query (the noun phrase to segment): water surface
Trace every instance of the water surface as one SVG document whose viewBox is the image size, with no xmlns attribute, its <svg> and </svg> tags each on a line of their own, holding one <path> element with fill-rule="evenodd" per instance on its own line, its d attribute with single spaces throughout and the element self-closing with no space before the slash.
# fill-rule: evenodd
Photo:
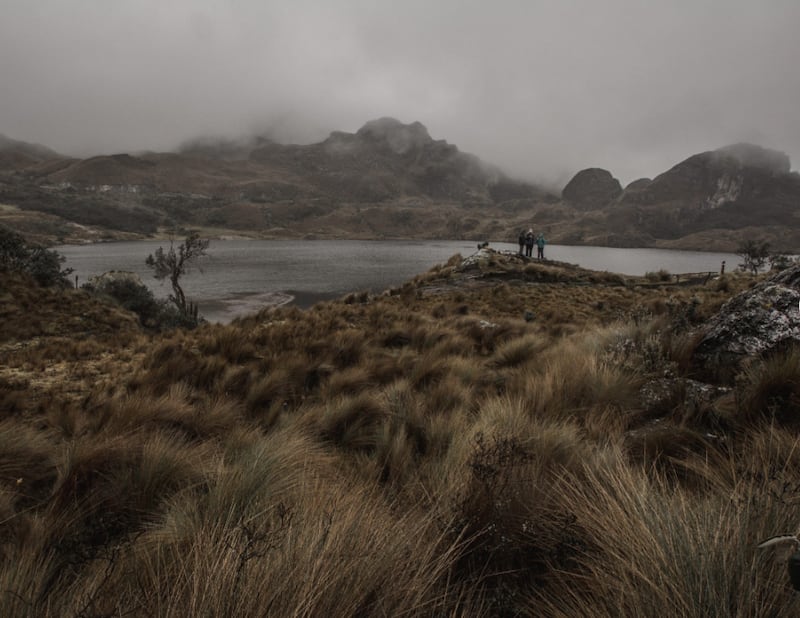
<svg viewBox="0 0 800 618">
<path fill-rule="evenodd" d="M 182 279 L 182 286 L 188 297 L 199 304 L 201 314 L 210 321 L 227 322 L 237 316 L 255 311 L 264 306 L 292 302 L 305 307 L 319 300 L 338 297 L 350 292 L 366 290 L 376 292 L 398 285 L 459 253 L 465 257 L 477 251 L 476 243 L 471 241 L 238 240 L 213 240 L 200 265 Z M 651 249 L 619 249 L 600 247 L 549 245 L 544 249 L 546 258 L 577 264 L 585 268 L 631 275 L 641 275 L 664 268 L 672 273 L 718 271 L 722 261 L 726 260 L 728 269 L 732 269 L 739 259 L 733 254 Z M 111 270 L 125 270 L 137 273 L 156 295 L 163 298 L 170 293 L 169 284 L 156 281 L 145 264 L 146 258 L 160 246 L 168 247 L 169 241 L 135 241 L 62 246 L 57 248 L 82 283 L 92 276 Z M 491 247 L 497 250 L 517 251 L 517 245 L 492 242 Z"/>
</svg>

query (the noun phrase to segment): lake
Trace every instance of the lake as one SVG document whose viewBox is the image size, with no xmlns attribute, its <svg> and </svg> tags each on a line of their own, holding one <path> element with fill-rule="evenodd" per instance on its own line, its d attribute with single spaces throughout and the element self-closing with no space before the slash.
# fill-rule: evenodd
<svg viewBox="0 0 800 618">
<path fill-rule="evenodd" d="M 202 315 L 210 321 L 226 323 L 238 316 L 256 311 L 265 306 L 292 302 L 304 308 L 320 300 L 336 298 L 351 292 L 367 290 L 377 292 L 398 285 L 459 253 L 465 257 L 477 251 L 477 243 L 472 241 L 245 240 L 212 240 L 206 257 L 200 263 L 201 270 L 195 269 L 182 279 L 182 287 L 190 299 L 198 303 Z M 741 261 L 734 254 L 653 249 L 621 249 L 601 247 L 548 245 L 545 250 L 546 258 L 576 264 L 589 269 L 633 275 L 664 269 L 672 273 L 718 271 L 723 260 L 730 271 Z M 156 281 L 144 260 L 160 246 L 169 247 L 169 241 L 136 241 L 60 246 L 55 249 L 66 258 L 65 266 L 73 268 L 82 285 L 90 277 L 111 270 L 125 270 L 137 273 L 158 297 L 165 298 L 171 292 L 169 284 Z M 492 249 L 517 252 L 517 244 L 491 243 Z"/>
</svg>

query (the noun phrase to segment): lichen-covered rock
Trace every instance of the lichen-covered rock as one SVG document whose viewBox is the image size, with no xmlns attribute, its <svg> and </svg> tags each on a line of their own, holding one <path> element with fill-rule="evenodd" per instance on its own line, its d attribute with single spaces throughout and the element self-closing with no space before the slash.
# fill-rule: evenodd
<svg viewBox="0 0 800 618">
<path fill-rule="evenodd" d="M 714 401 L 730 392 L 731 388 L 706 383 L 691 379 L 676 377 L 663 377 L 646 382 L 640 389 L 640 395 L 643 409 L 650 414 L 660 418 L 677 409 L 683 409 L 686 416 L 690 417 L 695 416 L 702 406 L 711 405 Z"/>
<path fill-rule="evenodd" d="M 128 271 L 108 271 L 102 274 L 90 277 L 88 283 L 91 288 L 99 292 L 104 293 L 108 292 L 110 287 L 111 288 L 121 283 L 128 283 L 140 287 L 145 287 L 141 277 L 136 273 Z"/>
<path fill-rule="evenodd" d="M 743 358 L 766 355 L 794 343 L 800 343 L 800 264 L 784 271 L 731 298 L 709 322 L 704 336 L 695 351 L 694 358 L 697 367 L 713 371 L 719 375 L 730 375 Z"/>
<path fill-rule="evenodd" d="M 477 252 L 463 259 L 460 264 L 456 268 L 457 271 L 464 271 L 478 269 L 482 266 L 486 266 L 489 262 L 498 253 L 487 246 L 479 246 Z"/>
</svg>

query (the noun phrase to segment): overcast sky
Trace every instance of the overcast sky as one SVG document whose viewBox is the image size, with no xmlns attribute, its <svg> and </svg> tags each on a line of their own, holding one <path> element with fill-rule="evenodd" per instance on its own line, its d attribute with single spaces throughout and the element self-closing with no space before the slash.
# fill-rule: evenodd
<svg viewBox="0 0 800 618">
<path fill-rule="evenodd" d="M 16 139 L 41 143 L 68 154 L 85 155 L 147 149 L 168 151 L 190 137 L 213 135 L 233 137 L 259 131 L 296 144 L 323 140 L 332 129 L 354 132 L 368 120 L 388 115 L 404 122 L 421 121 L 435 139 L 443 139 L 521 178 L 562 184 L 581 168 L 605 167 L 624 183 L 660 173 L 690 155 L 744 140 L 788 153 L 796 170 L 800 159 L 800 35 L 800 0 L 458 0 L 0 0 L 0 133 Z"/>
</svg>

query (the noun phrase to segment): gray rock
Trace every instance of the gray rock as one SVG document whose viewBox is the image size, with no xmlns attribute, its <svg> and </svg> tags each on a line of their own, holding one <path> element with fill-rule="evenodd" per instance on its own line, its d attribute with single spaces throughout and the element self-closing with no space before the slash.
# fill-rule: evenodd
<svg viewBox="0 0 800 618">
<path fill-rule="evenodd" d="M 130 282 L 138 286 L 144 287 L 143 282 L 138 274 L 128 271 L 109 271 L 99 275 L 89 277 L 88 284 L 98 292 L 106 292 L 109 287 L 118 282 Z"/>
<path fill-rule="evenodd" d="M 785 270 L 730 299 L 708 323 L 705 334 L 695 351 L 694 358 L 696 365 L 718 372 L 723 369 L 735 370 L 741 360 L 747 357 L 762 356 L 791 344 L 800 342 L 800 264 Z M 721 372 L 730 375 L 730 371 Z"/>
</svg>

